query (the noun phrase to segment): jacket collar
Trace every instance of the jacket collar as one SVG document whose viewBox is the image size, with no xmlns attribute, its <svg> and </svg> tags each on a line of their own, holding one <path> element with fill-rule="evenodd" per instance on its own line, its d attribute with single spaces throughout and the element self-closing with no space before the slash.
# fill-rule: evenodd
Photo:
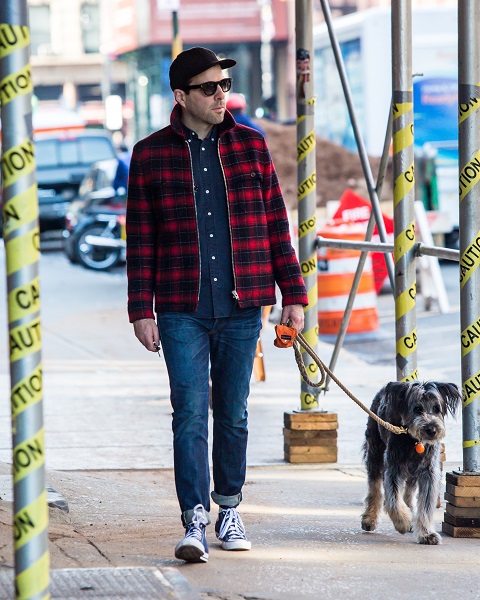
<svg viewBox="0 0 480 600">
<path fill-rule="evenodd" d="M 178 104 L 176 104 L 173 109 L 170 118 L 170 123 L 172 128 L 175 132 L 183 137 L 185 137 L 184 129 L 182 124 L 181 117 L 181 106 Z M 225 110 L 224 120 L 218 126 L 219 137 L 225 132 L 235 127 L 236 123 L 233 117 L 229 111 Z"/>
</svg>

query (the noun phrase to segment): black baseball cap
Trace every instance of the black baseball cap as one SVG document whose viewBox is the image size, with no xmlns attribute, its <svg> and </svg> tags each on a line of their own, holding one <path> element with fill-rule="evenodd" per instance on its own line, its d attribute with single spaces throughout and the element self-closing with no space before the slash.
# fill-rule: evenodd
<svg viewBox="0 0 480 600">
<path fill-rule="evenodd" d="M 193 47 L 178 54 L 172 63 L 169 70 L 170 86 L 172 90 L 181 89 L 188 84 L 190 79 L 216 65 L 218 65 L 223 69 L 235 66 L 237 61 L 231 59 L 219 59 L 213 51 L 202 47 Z"/>
</svg>

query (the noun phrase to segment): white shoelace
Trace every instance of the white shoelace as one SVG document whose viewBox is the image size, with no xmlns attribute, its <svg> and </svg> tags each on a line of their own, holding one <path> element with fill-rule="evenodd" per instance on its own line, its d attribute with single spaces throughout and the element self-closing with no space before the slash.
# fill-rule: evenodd
<svg viewBox="0 0 480 600">
<path fill-rule="evenodd" d="M 185 537 L 192 537 L 203 543 L 203 529 L 208 523 L 208 519 L 204 508 L 200 503 L 194 507 L 194 514 L 191 522 L 187 526 Z"/>
<path fill-rule="evenodd" d="M 219 539 L 223 540 L 226 538 L 229 540 L 242 539 L 246 539 L 246 532 L 240 515 L 235 508 L 230 508 L 222 511 L 224 514 L 219 533 Z"/>
</svg>

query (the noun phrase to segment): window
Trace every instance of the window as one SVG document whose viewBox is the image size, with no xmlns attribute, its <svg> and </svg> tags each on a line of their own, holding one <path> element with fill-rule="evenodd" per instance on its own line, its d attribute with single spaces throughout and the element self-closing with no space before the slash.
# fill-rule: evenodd
<svg viewBox="0 0 480 600">
<path fill-rule="evenodd" d="M 52 54 L 51 45 L 50 7 L 49 5 L 43 4 L 38 4 L 34 5 L 29 5 L 29 20 L 31 40 L 31 51 L 32 55 L 45 55 Z"/>
<path fill-rule="evenodd" d="M 80 13 L 82 33 L 82 38 L 83 48 L 85 53 L 98 53 L 100 48 L 100 22 L 99 5 L 97 0 L 82 1 Z"/>
</svg>

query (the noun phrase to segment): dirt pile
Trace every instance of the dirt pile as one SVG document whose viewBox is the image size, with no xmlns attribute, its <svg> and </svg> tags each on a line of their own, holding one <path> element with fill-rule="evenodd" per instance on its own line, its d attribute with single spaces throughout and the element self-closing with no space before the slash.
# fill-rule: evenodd
<svg viewBox="0 0 480 600">
<path fill-rule="evenodd" d="M 317 207 L 324 207 L 329 200 L 338 200 L 347 186 L 368 199 L 368 194 L 359 156 L 327 140 L 317 137 L 316 142 L 316 171 L 317 193 Z M 275 165 L 288 209 L 296 208 L 297 204 L 296 126 L 277 123 L 267 120 L 261 120 L 261 126 L 265 129 L 268 143 Z M 391 202 L 393 197 L 392 182 L 392 169 L 390 161 L 383 187 L 381 201 Z M 370 163 L 375 182 L 380 162 L 380 157 L 370 157 Z"/>
</svg>

